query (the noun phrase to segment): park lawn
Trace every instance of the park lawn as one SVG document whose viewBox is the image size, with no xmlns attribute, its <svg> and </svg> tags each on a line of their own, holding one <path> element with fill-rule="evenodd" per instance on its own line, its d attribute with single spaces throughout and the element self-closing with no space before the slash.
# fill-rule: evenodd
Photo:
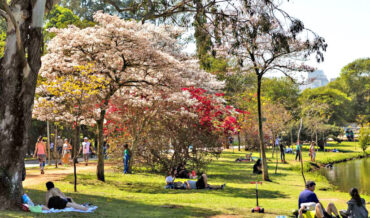
<svg viewBox="0 0 370 218">
<path fill-rule="evenodd" d="M 257 179 L 252 173 L 253 163 L 238 163 L 234 161 L 237 157 L 244 156 L 245 152 L 237 152 L 225 151 L 218 160 L 213 161 L 207 170 L 210 184 L 220 185 L 226 183 L 226 190 L 164 190 L 164 175 L 145 173 L 139 173 L 124 175 L 110 168 L 106 169 L 106 182 L 104 183 L 96 180 L 95 173 L 85 173 L 79 176 L 78 194 L 73 192 L 73 176 L 71 175 L 61 181 L 55 181 L 56 186 L 80 203 L 89 202 L 100 207 L 93 214 L 65 213 L 48 215 L 6 211 L 0 212 L 0 217 L 137 217 L 206 217 L 220 215 L 238 215 L 242 217 L 275 217 L 279 215 L 290 215 L 292 210 L 298 207 L 298 195 L 304 188 L 303 180 L 300 171 L 295 167 L 300 162 L 294 162 L 294 154 L 287 154 L 288 164 L 279 164 L 277 174 L 274 173 L 275 167 L 275 162 L 271 155 L 271 151 L 268 151 L 269 171 L 272 182 L 265 182 L 259 188 L 260 205 L 265 208 L 266 214 L 251 214 L 250 209 L 255 206 L 255 185 L 249 183 Z M 306 180 L 315 180 L 317 184 L 316 192 L 319 198 L 325 205 L 330 202 L 334 202 L 339 209 L 344 209 L 349 198 L 349 194 L 333 190 L 335 188 L 329 184 L 325 178 L 314 172 L 305 172 Z M 346 153 L 318 152 L 317 161 L 325 163 L 329 159 L 347 158 L 348 156 L 361 155 L 360 149 L 354 153 L 353 143 L 342 143 L 342 145 L 329 145 L 350 151 Z M 25 189 L 35 203 L 44 203 L 45 188 L 44 183 Z M 304 161 L 309 159 L 307 152 L 303 152 Z M 369 203 L 370 196 L 362 195 Z M 258 156 L 257 152 L 252 156 Z"/>
</svg>

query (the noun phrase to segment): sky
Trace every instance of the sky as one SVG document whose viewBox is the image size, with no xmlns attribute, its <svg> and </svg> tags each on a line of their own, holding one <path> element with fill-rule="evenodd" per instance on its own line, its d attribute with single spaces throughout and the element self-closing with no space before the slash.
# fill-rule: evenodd
<svg viewBox="0 0 370 218">
<path fill-rule="evenodd" d="M 325 38 L 328 45 L 327 51 L 324 55 L 325 61 L 320 64 L 313 63 L 317 69 L 323 70 L 329 80 L 339 76 L 342 67 L 359 58 L 370 57 L 370 0 L 290 0 L 289 2 L 285 2 L 280 6 L 292 16 L 301 20 L 305 26 Z"/>
</svg>

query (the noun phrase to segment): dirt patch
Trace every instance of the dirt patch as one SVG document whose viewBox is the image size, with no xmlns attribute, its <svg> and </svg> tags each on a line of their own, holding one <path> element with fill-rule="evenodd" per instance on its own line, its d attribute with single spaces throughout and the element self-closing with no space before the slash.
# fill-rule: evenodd
<svg viewBox="0 0 370 218">
<path fill-rule="evenodd" d="M 62 180 L 66 177 L 71 174 L 73 174 L 74 170 L 72 166 L 71 166 L 67 168 L 47 169 L 45 169 L 45 174 L 40 174 L 40 173 L 39 169 L 27 169 L 25 182 L 24 180 L 23 185 L 23 187 L 28 187 L 42 183 L 46 183 L 48 181 L 57 181 Z M 87 166 L 83 164 L 77 164 L 77 170 L 79 173 L 84 172 L 95 172 L 96 170 L 96 163 L 92 163 Z"/>
</svg>

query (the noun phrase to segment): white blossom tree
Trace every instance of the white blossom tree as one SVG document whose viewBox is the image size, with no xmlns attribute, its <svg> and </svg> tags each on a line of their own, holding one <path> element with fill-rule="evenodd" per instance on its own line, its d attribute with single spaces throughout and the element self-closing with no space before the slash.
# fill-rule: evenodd
<svg viewBox="0 0 370 218">
<path fill-rule="evenodd" d="M 111 99 L 121 88 L 140 87 L 139 91 L 147 92 L 157 87 L 179 87 L 190 84 L 194 81 L 202 82 L 207 86 L 218 88 L 222 87 L 222 83 L 216 81 L 214 76 L 201 71 L 193 71 L 198 68 L 195 62 L 186 60 L 187 57 L 182 54 L 177 38 L 181 34 L 181 30 L 168 26 L 156 26 L 152 24 L 141 24 L 134 21 L 125 21 L 117 17 L 97 12 L 94 17 L 97 26 L 80 29 L 74 26 L 63 29 L 51 29 L 56 35 L 48 45 L 48 54 L 43 57 L 43 64 L 40 71 L 42 76 L 62 74 L 75 74 L 74 66 L 93 64 L 93 73 L 103 77 L 104 85 L 96 88 L 100 91 L 96 98 L 96 103 L 98 107 L 99 115 L 96 119 L 98 130 L 98 160 L 97 175 L 98 179 L 104 181 L 103 132 L 104 119 Z M 193 78 L 193 81 L 186 82 L 188 78 Z"/>
</svg>

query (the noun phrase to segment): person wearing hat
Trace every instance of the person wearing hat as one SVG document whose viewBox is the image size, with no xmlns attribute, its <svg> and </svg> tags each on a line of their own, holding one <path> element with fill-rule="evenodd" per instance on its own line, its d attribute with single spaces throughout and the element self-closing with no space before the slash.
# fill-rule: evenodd
<svg viewBox="0 0 370 218">
<path fill-rule="evenodd" d="M 310 202 L 314 206 L 312 209 L 314 208 L 315 212 L 315 217 L 320 218 L 332 218 L 331 214 L 334 213 L 336 217 L 340 217 L 337 209 L 333 203 L 329 203 L 327 209 L 325 210 L 323 206 L 318 199 L 315 193 L 314 193 L 316 185 L 314 181 L 307 181 L 306 185 L 306 189 L 300 193 L 299 198 L 299 218 L 303 217 L 303 215 L 302 214 L 306 212 L 309 207 Z"/>
<path fill-rule="evenodd" d="M 80 154 L 82 150 L 83 151 L 83 155 L 86 167 L 87 165 L 88 167 L 88 161 L 90 153 L 93 152 L 92 147 L 90 142 L 89 142 L 87 137 L 84 137 L 84 142 L 82 142 L 82 148 L 81 146 L 79 152 Z"/>
</svg>

